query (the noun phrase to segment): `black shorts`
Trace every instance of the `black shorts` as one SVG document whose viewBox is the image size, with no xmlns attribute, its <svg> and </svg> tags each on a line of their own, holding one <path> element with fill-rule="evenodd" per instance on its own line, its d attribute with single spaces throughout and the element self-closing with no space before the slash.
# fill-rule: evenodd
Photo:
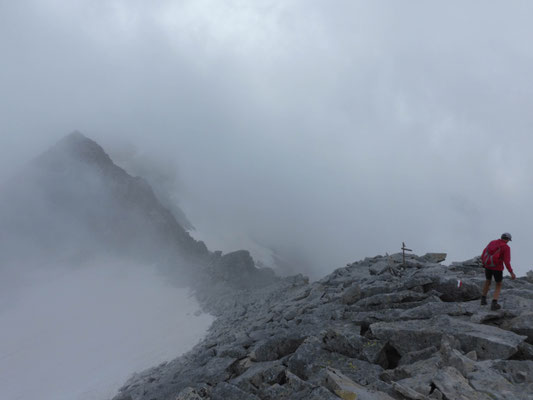
<svg viewBox="0 0 533 400">
<path fill-rule="evenodd" d="M 500 283 L 498 282 L 502 282 L 503 278 L 503 271 L 493 270 L 486 268 L 485 267 L 485 272 L 486 280 L 491 281 L 493 276 L 495 281 L 495 282 Z"/>
</svg>

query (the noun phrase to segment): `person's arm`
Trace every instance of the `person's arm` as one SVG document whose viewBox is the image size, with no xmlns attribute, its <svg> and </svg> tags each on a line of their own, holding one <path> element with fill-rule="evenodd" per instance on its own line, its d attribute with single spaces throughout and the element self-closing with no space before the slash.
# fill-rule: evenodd
<svg viewBox="0 0 533 400">
<path fill-rule="evenodd" d="M 515 275 L 511 266 L 510 259 L 511 259 L 510 248 L 509 246 L 504 246 L 503 257 L 503 261 L 505 266 L 511 275 L 511 278 L 514 279 L 516 278 L 516 275 Z"/>
</svg>

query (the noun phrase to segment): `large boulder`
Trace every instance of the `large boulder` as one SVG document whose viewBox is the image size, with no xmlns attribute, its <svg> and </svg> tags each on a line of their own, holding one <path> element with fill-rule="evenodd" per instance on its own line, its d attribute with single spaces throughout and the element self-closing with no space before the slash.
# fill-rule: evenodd
<svg viewBox="0 0 533 400">
<path fill-rule="evenodd" d="M 528 314 L 523 314 L 517 317 L 510 321 L 509 330 L 521 335 L 527 336 L 527 342 L 533 345 L 533 313 L 526 313 Z"/>
<path fill-rule="evenodd" d="M 414 302 L 421 301 L 425 299 L 429 296 L 428 294 L 407 290 L 391 293 L 377 294 L 370 297 L 363 298 L 354 305 L 360 308 L 367 308 L 372 307 L 372 309 L 384 309 L 392 307 L 394 304 L 401 303 Z"/>
<path fill-rule="evenodd" d="M 361 288 L 359 284 L 354 284 L 348 288 L 342 293 L 341 298 L 342 302 L 345 304 L 350 305 L 356 302 L 361 299 L 362 295 L 362 293 Z"/>
<path fill-rule="evenodd" d="M 354 382 L 338 370 L 331 368 L 326 369 L 325 386 L 332 391 L 335 395 L 344 400 L 395 400 L 387 394 L 382 392 L 371 390 Z"/>
<path fill-rule="evenodd" d="M 423 260 L 422 261 L 430 263 L 438 263 L 442 262 L 446 260 L 447 254 L 445 253 L 427 253 L 419 259 Z"/>
<path fill-rule="evenodd" d="M 344 355 L 348 357 L 367 361 L 373 364 L 377 364 L 387 369 L 390 365 L 387 355 L 387 347 L 386 342 L 382 342 L 377 340 L 371 340 L 357 334 L 343 334 L 337 331 L 330 329 L 324 333 L 322 340 L 325 349 L 334 352 Z"/>
<path fill-rule="evenodd" d="M 183 389 L 178 395 L 175 400 L 201 400 L 205 398 L 205 397 L 200 394 L 197 390 L 191 387 L 186 387 L 188 388 Z"/>
<path fill-rule="evenodd" d="M 433 379 L 433 383 L 445 397 L 446 399 L 463 400 L 491 400 L 491 397 L 481 392 L 477 391 L 471 387 L 467 379 L 458 371 L 452 367 L 445 367 L 437 373 Z"/>
<path fill-rule="evenodd" d="M 440 293 L 440 297 L 443 301 L 452 302 L 461 302 L 479 299 L 481 296 L 481 287 L 478 282 L 463 279 L 453 276 L 442 276 L 425 287 L 428 289 L 434 290 Z"/>
<path fill-rule="evenodd" d="M 401 355 L 433 346 L 440 346 L 442 335 L 446 333 L 455 337 L 461 342 L 461 349 L 465 352 L 475 350 L 480 359 L 506 359 L 512 356 L 518 351 L 518 347 L 527 338 L 493 326 L 476 324 L 445 316 L 438 316 L 429 320 L 417 320 L 375 323 L 370 326 L 373 335 L 382 340 L 388 340 L 391 344 Z"/>
<path fill-rule="evenodd" d="M 338 370 L 355 382 L 366 385 L 378 381 L 383 369 L 382 367 L 364 360 L 366 357 L 363 353 L 359 354 L 356 351 L 353 353 L 362 359 L 351 358 L 338 352 L 339 348 L 328 348 L 328 344 L 323 342 L 325 337 L 321 337 L 310 337 L 299 347 L 295 353 L 291 355 L 286 363 L 289 370 L 300 378 L 318 385 L 322 383 L 324 368 L 327 366 Z"/>
<path fill-rule="evenodd" d="M 442 302 L 438 297 L 434 297 L 428 300 L 433 300 L 419 306 L 407 309 L 401 313 L 401 319 L 411 319 L 415 320 L 422 319 L 429 319 L 437 315 L 461 316 L 464 315 L 466 316 L 471 315 L 479 308 L 479 304 L 452 302 L 454 303 L 446 302 Z"/>
<path fill-rule="evenodd" d="M 338 397 L 322 386 L 318 386 L 305 381 L 288 371 L 287 370 L 282 384 L 275 384 L 266 388 L 262 392 L 262 398 L 268 399 L 307 400 L 338 400 Z"/>
<path fill-rule="evenodd" d="M 257 268 L 253 259 L 248 251 L 244 250 L 239 250 L 221 256 L 215 263 L 215 267 L 212 271 L 214 278 L 228 283 L 233 286 L 238 288 L 259 287 L 268 285 L 276 280 L 273 270 L 269 268 Z"/>
<path fill-rule="evenodd" d="M 251 357 L 253 361 L 270 361 L 277 360 L 285 356 L 295 352 L 305 339 L 304 337 L 296 336 L 290 336 L 288 337 L 280 336 L 265 341 L 259 344 L 255 349 Z"/>
<path fill-rule="evenodd" d="M 252 394 L 246 392 L 235 386 L 225 382 L 221 382 L 212 390 L 211 397 L 210 395 L 211 400 L 225 400 L 229 399 L 240 400 L 260 400 L 260 398 Z"/>
<path fill-rule="evenodd" d="M 470 385 L 479 392 L 487 394 L 490 399 L 515 400 L 533 400 L 533 393 L 531 389 L 533 382 L 533 361 L 497 360 L 487 360 L 476 364 L 476 369 L 468 376 Z"/>
<path fill-rule="evenodd" d="M 370 274 L 373 275 L 380 275 L 384 273 L 389 272 L 394 265 L 394 264 L 390 262 L 387 260 L 382 260 L 373 264 L 369 269 Z"/>
</svg>

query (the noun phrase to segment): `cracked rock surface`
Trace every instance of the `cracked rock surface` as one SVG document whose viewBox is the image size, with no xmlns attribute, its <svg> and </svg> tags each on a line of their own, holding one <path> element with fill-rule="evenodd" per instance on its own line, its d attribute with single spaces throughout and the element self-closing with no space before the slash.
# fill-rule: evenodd
<svg viewBox="0 0 533 400">
<path fill-rule="evenodd" d="M 114 400 L 248 400 L 401 399 L 484 400 L 495 399 L 524 400 L 533 399 L 533 352 L 532 337 L 533 283 L 530 277 L 504 281 L 500 310 L 491 313 L 490 306 L 480 306 L 481 287 L 484 281 L 484 273 L 478 259 L 441 266 L 445 254 L 432 253 L 423 256 L 409 255 L 404 265 L 400 254 L 364 259 L 337 270 L 317 282 L 310 283 L 303 275 L 284 278 L 259 289 L 235 290 L 222 287 L 198 290 L 197 295 L 205 310 L 217 316 L 205 339 L 184 356 L 137 374 L 124 385 Z"/>
</svg>

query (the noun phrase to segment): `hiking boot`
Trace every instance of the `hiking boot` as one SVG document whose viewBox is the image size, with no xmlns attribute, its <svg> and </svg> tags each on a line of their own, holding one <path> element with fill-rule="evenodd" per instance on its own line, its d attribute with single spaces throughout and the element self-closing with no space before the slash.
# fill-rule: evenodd
<svg viewBox="0 0 533 400">
<path fill-rule="evenodd" d="M 493 300 L 491 304 L 491 311 L 496 311 L 500 309 L 501 307 L 498 303 L 497 301 Z"/>
<path fill-rule="evenodd" d="M 480 304 L 483 305 L 487 305 L 487 300 L 486 296 L 483 296 L 482 295 Z"/>
</svg>

